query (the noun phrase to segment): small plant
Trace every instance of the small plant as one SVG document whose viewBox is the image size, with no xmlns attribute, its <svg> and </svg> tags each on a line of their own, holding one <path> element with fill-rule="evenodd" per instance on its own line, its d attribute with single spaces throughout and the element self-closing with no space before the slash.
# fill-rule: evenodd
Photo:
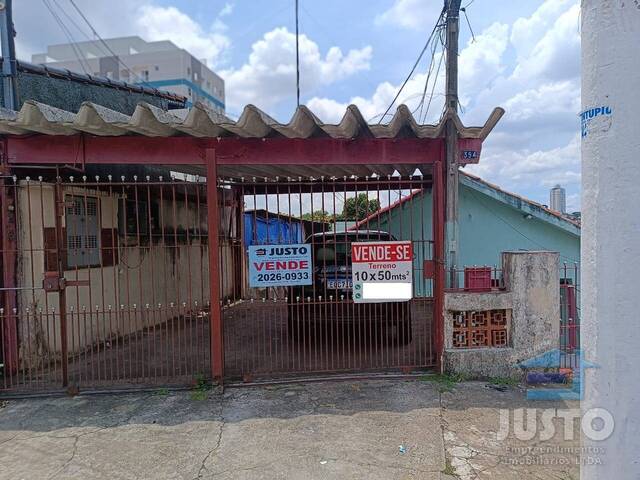
<svg viewBox="0 0 640 480">
<path fill-rule="evenodd" d="M 445 461 L 445 467 L 442 471 L 443 474 L 459 478 L 457 474 L 455 469 L 448 458 Z"/>
<path fill-rule="evenodd" d="M 161 396 L 166 396 L 169 394 L 169 390 L 166 388 L 160 388 L 154 392 L 154 395 Z"/>
<path fill-rule="evenodd" d="M 520 383 L 518 379 L 510 377 L 493 377 L 489 379 L 489 383 L 493 385 L 500 386 L 516 386 Z"/>
<path fill-rule="evenodd" d="M 426 375 L 422 377 L 422 380 L 432 382 L 436 385 L 439 392 L 440 393 L 450 392 L 456 384 L 467 380 L 467 377 L 463 374 L 458 373 L 454 374 L 444 374 Z"/>
<path fill-rule="evenodd" d="M 205 376 L 201 374 L 196 376 L 195 381 L 194 387 L 191 393 L 191 400 L 202 401 L 208 399 L 208 391 L 210 387 Z"/>
</svg>

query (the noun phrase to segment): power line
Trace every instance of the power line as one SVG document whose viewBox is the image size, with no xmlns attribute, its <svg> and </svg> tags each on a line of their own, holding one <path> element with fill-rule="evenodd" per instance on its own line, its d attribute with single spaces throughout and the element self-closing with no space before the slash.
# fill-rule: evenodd
<svg viewBox="0 0 640 480">
<path fill-rule="evenodd" d="M 475 35 L 473 30 L 468 16 L 466 12 L 466 8 L 461 8 L 461 10 L 464 14 L 465 18 L 471 34 L 472 36 L 472 41 L 474 44 L 476 40 Z"/>
<path fill-rule="evenodd" d="M 295 11 L 296 47 L 296 90 L 297 106 L 300 107 L 300 78 L 299 55 L 299 0 L 295 0 Z"/>
<path fill-rule="evenodd" d="M 446 11 L 446 7 L 443 8 L 425 44 L 407 77 L 406 78 L 392 101 L 389 106 L 384 113 L 378 123 L 379 124 L 381 123 L 395 103 L 406 85 L 412 76 L 420 62 L 424 54 L 428 48 L 433 37 L 437 30 L 441 25 L 442 20 Z"/>
<path fill-rule="evenodd" d="M 440 70 L 443 62 L 445 45 L 442 38 L 444 30 L 443 30 L 442 26 L 439 31 L 438 39 L 442 48 L 435 76 L 433 82 L 426 110 L 423 117 L 423 109 L 431 73 L 433 72 L 433 62 L 438 43 L 433 43 L 432 58 L 426 80 L 420 103 L 416 108 L 413 113 L 419 109 L 418 122 L 423 124 L 426 120 L 433 98 L 439 75 Z"/>
<path fill-rule="evenodd" d="M 98 33 L 91 23 L 77 5 L 74 0 L 68 0 L 88 26 L 94 35 L 99 41 L 116 60 L 130 73 L 137 77 L 140 82 L 148 86 L 150 86 L 147 82 L 136 74 L 131 68 L 127 66 L 121 58 L 113 51 L 102 37 Z"/>
<path fill-rule="evenodd" d="M 83 63 L 83 57 L 71 32 L 62 20 L 55 11 L 51 4 L 46 0 L 41 0 L 45 6 L 49 11 L 67 39 L 81 68 L 84 73 L 88 75 L 89 71 L 84 67 L 88 66 L 91 71 L 90 65 Z"/>
</svg>

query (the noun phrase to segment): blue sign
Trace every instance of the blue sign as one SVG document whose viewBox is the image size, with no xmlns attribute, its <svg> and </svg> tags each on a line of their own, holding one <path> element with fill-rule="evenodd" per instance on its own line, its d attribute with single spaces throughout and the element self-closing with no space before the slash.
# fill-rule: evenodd
<svg viewBox="0 0 640 480">
<path fill-rule="evenodd" d="M 253 288 L 276 287 L 302 285 L 311 285 L 313 281 L 312 271 L 311 244 L 294 244 L 292 245 L 255 245 L 249 246 L 249 286 Z"/>
</svg>

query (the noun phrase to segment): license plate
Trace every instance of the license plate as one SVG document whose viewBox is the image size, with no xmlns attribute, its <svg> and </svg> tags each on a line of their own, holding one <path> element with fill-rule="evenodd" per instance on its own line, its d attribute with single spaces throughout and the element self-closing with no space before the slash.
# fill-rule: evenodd
<svg viewBox="0 0 640 480">
<path fill-rule="evenodd" d="M 327 283 L 327 288 L 334 289 L 351 289 L 352 287 L 352 281 L 350 280 L 346 280 L 342 279 L 344 280 L 328 280 Z"/>
</svg>

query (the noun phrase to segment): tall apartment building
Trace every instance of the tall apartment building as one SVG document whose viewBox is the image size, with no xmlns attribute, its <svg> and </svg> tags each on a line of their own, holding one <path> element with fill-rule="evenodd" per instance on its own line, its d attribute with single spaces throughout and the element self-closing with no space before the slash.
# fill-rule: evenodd
<svg viewBox="0 0 640 480">
<path fill-rule="evenodd" d="M 566 213 L 566 190 L 559 185 L 555 185 L 550 191 L 550 208 L 555 211 L 562 213 Z"/>
<path fill-rule="evenodd" d="M 189 106 L 197 102 L 204 103 L 214 110 L 224 114 L 225 107 L 225 93 L 224 80 L 186 50 L 180 48 L 170 41 L 162 41 L 148 42 L 137 36 L 131 36 L 104 40 L 109 48 L 99 41 L 90 41 L 67 44 L 52 45 L 47 47 L 47 53 L 33 54 L 32 63 L 67 69 L 74 71 L 147 86 L 175 93 L 186 97 Z"/>
</svg>

